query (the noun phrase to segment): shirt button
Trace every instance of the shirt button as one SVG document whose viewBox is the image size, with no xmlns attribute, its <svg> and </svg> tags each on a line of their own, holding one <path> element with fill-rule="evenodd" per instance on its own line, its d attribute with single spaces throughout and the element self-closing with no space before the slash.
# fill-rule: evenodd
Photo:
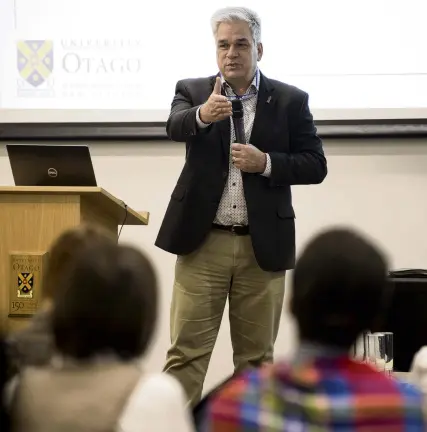
<svg viewBox="0 0 427 432">
<path fill-rule="evenodd" d="M 234 210 L 236 207 L 236 205 L 233 205 Z"/>
<path fill-rule="evenodd" d="M 236 186 L 236 183 L 234 182 L 231 184 L 234 186 Z"/>
</svg>

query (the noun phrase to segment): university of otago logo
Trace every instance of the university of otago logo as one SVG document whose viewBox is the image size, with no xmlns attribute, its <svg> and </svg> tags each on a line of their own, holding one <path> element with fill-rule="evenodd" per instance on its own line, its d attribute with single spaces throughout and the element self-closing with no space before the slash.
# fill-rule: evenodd
<svg viewBox="0 0 427 432">
<path fill-rule="evenodd" d="M 47 81 L 53 71 L 54 64 L 53 47 L 53 42 L 49 40 L 21 40 L 17 42 L 17 65 L 20 76 L 24 80 L 33 88 L 37 88 Z"/>
<path fill-rule="evenodd" d="M 17 297 L 20 298 L 33 298 L 34 275 L 31 273 L 18 273 L 18 282 Z"/>
</svg>

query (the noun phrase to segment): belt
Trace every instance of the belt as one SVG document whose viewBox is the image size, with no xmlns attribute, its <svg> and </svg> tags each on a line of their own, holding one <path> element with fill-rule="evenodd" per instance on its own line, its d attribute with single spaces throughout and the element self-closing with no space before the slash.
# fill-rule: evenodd
<svg viewBox="0 0 427 432">
<path fill-rule="evenodd" d="M 213 223 L 212 226 L 215 229 L 217 229 L 230 232 L 236 235 L 241 236 L 248 235 L 249 233 L 249 226 L 247 225 L 241 225 L 237 224 L 233 225 L 222 225 Z"/>
</svg>

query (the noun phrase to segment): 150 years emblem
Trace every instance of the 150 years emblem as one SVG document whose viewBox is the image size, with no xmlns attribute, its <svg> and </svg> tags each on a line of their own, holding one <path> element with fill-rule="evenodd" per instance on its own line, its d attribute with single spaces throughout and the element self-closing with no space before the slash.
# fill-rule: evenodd
<svg viewBox="0 0 427 432">
<path fill-rule="evenodd" d="M 43 252 L 41 253 L 17 253 L 10 253 L 10 258 L 9 279 L 10 283 L 9 298 L 9 316 L 14 317 L 21 317 L 32 316 L 36 312 L 42 296 L 42 286 L 43 272 L 46 268 L 47 254 Z"/>
</svg>

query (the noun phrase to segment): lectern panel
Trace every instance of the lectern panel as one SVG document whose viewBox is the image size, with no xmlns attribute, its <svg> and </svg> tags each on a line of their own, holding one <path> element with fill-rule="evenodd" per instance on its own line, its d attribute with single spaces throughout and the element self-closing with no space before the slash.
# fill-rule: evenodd
<svg viewBox="0 0 427 432">
<path fill-rule="evenodd" d="M 54 240 L 65 230 L 80 224 L 80 197 L 76 195 L 29 195 L 0 194 L 0 201 L 0 251 L 0 316 L 1 326 L 8 331 L 17 329 L 25 325 L 28 321 L 28 314 L 26 318 L 9 317 L 10 303 L 14 299 L 10 297 L 10 293 L 12 284 L 18 276 L 15 271 L 11 271 L 11 257 L 18 252 L 23 258 L 32 255 L 41 255 L 46 253 Z M 42 290 L 41 282 L 34 289 Z M 41 293 L 37 293 L 37 299 Z"/>
</svg>

